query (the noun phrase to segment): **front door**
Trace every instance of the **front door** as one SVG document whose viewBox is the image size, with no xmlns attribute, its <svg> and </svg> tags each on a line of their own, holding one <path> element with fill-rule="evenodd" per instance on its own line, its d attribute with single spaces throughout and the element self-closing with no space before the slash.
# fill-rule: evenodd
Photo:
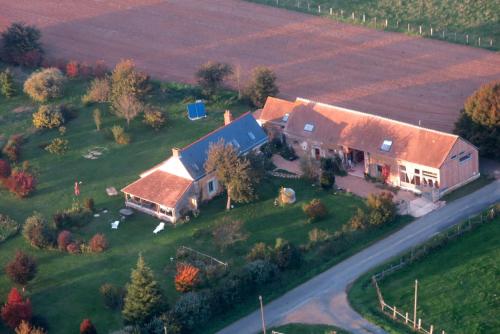
<svg viewBox="0 0 500 334">
<path fill-rule="evenodd" d="M 316 160 L 320 160 L 321 156 L 321 152 L 319 148 L 314 148 L 314 152 L 315 158 Z"/>
</svg>

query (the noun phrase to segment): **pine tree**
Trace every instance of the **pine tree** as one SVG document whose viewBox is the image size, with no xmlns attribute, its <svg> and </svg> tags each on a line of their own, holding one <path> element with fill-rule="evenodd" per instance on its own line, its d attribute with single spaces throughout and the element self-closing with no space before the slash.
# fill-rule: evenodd
<svg viewBox="0 0 500 334">
<path fill-rule="evenodd" d="M 8 69 L 3 72 L 0 73 L 0 90 L 1 94 L 5 96 L 6 98 L 10 98 L 14 96 L 16 93 L 16 91 L 13 76 L 9 69 Z"/>
<path fill-rule="evenodd" d="M 161 302 L 161 293 L 159 289 L 158 284 L 155 280 L 152 270 L 147 266 L 141 254 L 140 253 L 136 268 L 132 270 L 130 283 L 127 286 L 127 293 L 124 302 L 124 307 L 122 313 L 123 316 L 126 321 L 131 323 L 140 324 L 144 323 L 150 318 L 155 315 L 155 313 L 160 308 Z"/>
</svg>

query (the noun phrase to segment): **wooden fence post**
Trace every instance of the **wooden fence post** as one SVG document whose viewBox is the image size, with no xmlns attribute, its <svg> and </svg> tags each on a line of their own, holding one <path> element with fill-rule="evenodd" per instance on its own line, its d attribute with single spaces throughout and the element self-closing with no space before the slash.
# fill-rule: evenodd
<svg viewBox="0 0 500 334">
<path fill-rule="evenodd" d="M 406 312 L 405 315 L 405 324 L 408 324 L 409 316 L 408 312 Z"/>
<path fill-rule="evenodd" d="M 421 328 L 421 320 L 419 317 L 418 322 L 418 327 L 417 327 L 419 331 Z"/>
<path fill-rule="evenodd" d="M 433 36 L 433 29 L 431 26 L 430 31 L 430 35 Z"/>
<path fill-rule="evenodd" d="M 330 16 L 334 15 L 333 14 L 333 8 L 330 8 Z"/>
<path fill-rule="evenodd" d="M 445 30 L 443 30 L 442 35 L 443 37 L 441 38 L 445 39 Z"/>
<path fill-rule="evenodd" d="M 433 334 L 433 325 L 431 325 L 430 328 L 430 330 L 429 334 Z"/>
<path fill-rule="evenodd" d="M 469 36 L 467 33 L 466 38 L 466 44 L 469 44 Z"/>
<path fill-rule="evenodd" d="M 419 29 L 419 34 L 422 35 L 422 27 L 420 24 Z"/>
<path fill-rule="evenodd" d="M 355 14 L 356 13 L 352 12 L 352 19 L 354 22 L 355 18 Z"/>
<path fill-rule="evenodd" d="M 393 306 L 393 319 L 396 319 L 396 314 L 397 316 L 396 310 L 396 306 Z"/>
<path fill-rule="evenodd" d="M 385 26 L 387 29 L 388 25 L 388 19 L 385 19 Z"/>
<path fill-rule="evenodd" d="M 363 15 L 363 23 L 365 23 L 366 19 L 364 12 Z"/>
<path fill-rule="evenodd" d="M 478 37 L 478 46 L 481 46 L 481 37 Z"/>
<path fill-rule="evenodd" d="M 408 32 L 410 32 L 410 23 L 408 23 Z"/>
<path fill-rule="evenodd" d="M 343 10 L 340 11 L 341 15 L 341 18 L 343 18 Z"/>
<path fill-rule="evenodd" d="M 321 5 L 318 5 L 318 13 L 321 13 Z"/>
</svg>

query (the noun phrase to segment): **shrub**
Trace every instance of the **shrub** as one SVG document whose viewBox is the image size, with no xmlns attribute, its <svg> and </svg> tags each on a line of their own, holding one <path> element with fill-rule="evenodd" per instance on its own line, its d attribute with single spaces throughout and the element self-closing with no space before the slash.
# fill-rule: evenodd
<svg viewBox="0 0 500 334">
<path fill-rule="evenodd" d="M 355 231 L 356 230 L 363 229 L 367 227 L 367 219 L 366 214 L 362 209 L 358 208 L 355 214 L 350 220 L 348 224 L 349 224 L 350 229 Z"/>
<path fill-rule="evenodd" d="M 18 327 L 15 329 L 15 333 L 18 334 L 47 334 L 47 332 L 41 328 L 39 327 L 33 326 L 28 322 L 22 320 Z"/>
<path fill-rule="evenodd" d="M 88 78 L 92 76 L 94 70 L 92 65 L 87 62 L 83 62 L 79 64 L 79 69 L 78 67 L 79 72 L 79 76 L 83 78 Z"/>
<path fill-rule="evenodd" d="M 13 76 L 9 69 L 6 70 L 0 73 L 0 93 L 7 98 L 10 98 L 16 95 L 16 89 Z"/>
<path fill-rule="evenodd" d="M 21 65 L 29 67 L 36 67 L 42 62 L 43 50 L 40 41 L 41 34 L 39 29 L 33 26 L 29 26 L 22 23 L 17 22 L 11 24 L 2 34 L 2 46 L 4 58 L 5 61 L 16 65 Z"/>
<path fill-rule="evenodd" d="M 80 325 L 80 334 L 97 334 L 97 331 L 95 327 L 90 320 L 91 319 L 84 319 Z"/>
<path fill-rule="evenodd" d="M 21 148 L 22 136 L 20 135 L 14 135 L 9 138 L 9 139 L 5 145 L 2 150 L 3 154 L 12 162 L 16 162 L 19 161 Z"/>
<path fill-rule="evenodd" d="M 274 72 L 270 69 L 266 67 L 258 67 L 253 70 L 251 81 L 245 90 L 245 94 L 250 100 L 254 107 L 262 107 L 269 96 L 275 96 L 280 92 L 276 84 L 276 76 Z"/>
<path fill-rule="evenodd" d="M 36 190 L 36 186 L 37 182 L 35 176 L 26 171 L 18 170 L 14 170 L 10 177 L 4 181 L 5 184 L 9 191 L 15 195 L 20 198 L 25 198 L 27 197 Z"/>
<path fill-rule="evenodd" d="M 316 228 L 315 228 L 308 232 L 309 242 L 312 244 L 323 242 L 331 238 L 331 234 L 326 231 Z"/>
<path fill-rule="evenodd" d="M 32 216 L 27 218 L 25 223 L 23 227 L 23 235 L 28 242 L 33 246 L 39 248 L 46 248 L 51 247 L 54 243 L 55 239 L 54 230 L 49 227 L 47 222 L 40 214 L 36 213 Z"/>
<path fill-rule="evenodd" d="M 20 224 L 6 215 L 0 214 L 0 243 L 1 243 L 6 240 L 15 235 L 19 232 L 20 226 Z"/>
<path fill-rule="evenodd" d="M 108 243 L 106 238 L 105 235 L 101 234 L 95 234 L 91 239 L 89 243 L 90 248 L 91 252 L 98 253 L 100 253 L 104 251 L 108 248 Z"/>
<path fill-rule="evenodd" d="M 320 178 L 320 185 L 324 190 L 328 190 L 332 189 L 335 183 L 335 176 L 333 172 L 334 171 L 323 171 Z"/>
<path fill-rule="evenodd" d="M 1 316 L 5 324 L 12 329 L 16 329 L 23 320 L 29 322 L 32 317 L 32 308 L 31 303 L 29 299 L 23 300 L 19 292 L 16 288 L 12 288 L 8 296 L 6 304 L 2 307 L 1 312 Z"/>
<path fill-rule="evenodd" d="M 45 147 L 45 150 L 52 154 L 61 155 L 67 152 L 69 148 L 69 141 L 63 138 L 54 138 L 49 145 Z"/>
<path fill-rule="evenodd" d="M 114 108 L 115 114 L 119 117 L 126 119 L 128 127 L 130 125 L 130 121 L 140 114 L 144 109 L 144 104 L 138 99 L 132 95 L 122 95 L 118 97 L 114 104 Z"/>
<path fill-rule="evenodd" d="M 246 260 L 250 262 L 257 260 L 270 260 L 272 255 L 270 248 L 264 243 L 260 242 L 255 244 L 247 255 Z"/>
<path fill-rule="evenodd" d="M 100 131 L 102 123 L 102 115 L 100 109 L 94 109 L 93 113 L 93 117 L 97 132 L 98 131 Z"/>
<path fill-rule="evenodd" d="M 243 270 L 247 272 L 252 282 L 256 286 L 260 286 L 266 283 L 271 281 L 276 278 L 279 272 L 278 267 L 274 264 L 268 261 L 262 260 L 259 259 L 248 263 L 244 266 Z"/>
<path fill-rule="evenodd" d="M 1 159 L 0 160 L 0 179 L 4 179 L 8 178 L 11 174 L 11 168 L 10 164 L 7 160 Z"/>
<path fill-rule="evenodd" d="M 226 248 L 235 244 L 236 242 L 244 240 L 248 237 L 243 228 L 244 226 L 244 222 L 239 220 L 231 220 L 225 217 L 220 221 L 215 226 L 212 233 L 214 240 L 215 245 L 222 250 Z"/>
<path fill-rule="evenodd" d="M 187 264 L 179 264 L 177 267 L 177 272 L 175 278 L 175 286 L 177 291 L 183 292 L 187 292 L 193 290 L 200 281 L 199 275 L 200 271 L 197 267 Z"/>
<path fill-rule="evenodd" d="M 370 225 L 377 226 L 391 222 L 394 220 L 396 213 L 396 207 L 393 201 L 393 197 L 392 193 L 388 192 L 383 192 L 379 194 L 370 194 L 367 198 L 366 203 L 369 209 L 368 220 Z"/>
<path fill-rule="evenodd" d="M 5 270 L 7 275 L 13 282 L 24 286 L 25 285 L 34 278 L 37 272 L 37 264 L 34 258 L 20 251 L 17 251 L 14 259 L 7 263 Z"/>
<path fill-rule="evenodd" d="M 191 330 L 206 323 L 210 317 L 212 313 L 210 306 L 209 297 L 205 292 L 187 292 L 179 298 L 174 307 L 174 313 L 181 323 L 187 330 Z"/>
<path fill-rule="evenodd" d="M 37 129 L 43 128 L 47 128 L 49 129 L 56 128 L 64 124 L 65 120 L 62 112 L 60 106 L 50 105 L 43 105 L 39 107 L 38 111 L 33 114 L 33 124 Z"/>
<path fill-rule="evenodd" d="M 314 164 L 313 160 L 309 157 L 302 157 L 299 162 L 303 178 L 310 180 L 317 180 L 318 174 L 318 172 L 315 165 Z"/>
<path fill-rule="evenodd" d="M 53 220 L 55 228 L 59 230 L 64 229 L 71 228 L 76 226 L 80 226 L 84 224 L 89 221 L 92 216 L 92 211 L 80 205 L 79 202 L 74 202 L 72 207 L 68 209 L 58 212 L 53 215 Z"/>
<path fill-rule="evenodd" d="M 130 143 L 130 137 L 125 131 L 123 127 L 115 125 L 111 129 L 115 142 L 120 145 L 126 145 Z"/>
<path fill-rule="evenodd" d="M 24 86 L 24 92 L 28 95 L 34 100 L 40 102 L 44 102 L 50 99 L 61 97 L 63 92 L 63 87 L 65 78 L 59 69 L 55 68 L 48 68 L 34 73 L 25 81 Z"/>
<path fill-rule="evenodd" d="M 216 93 L 217 91 L 222 85 L 225 79 L 234 72 L 230 64 L 209 61 L 201 66 L 197 72 L 196 71 L 196 76 L 205 96 L 209 97 Z"/>
<path fill-rule="evenodd" d="M 123 307 L 123 303 L 125 295 L 125 289 L 121 287 L 118 287 L 108 283 L 104 283 L 100 288 L 100 292 L 103 298 L 104 304 L 109 308 L 115 310 L 119 310 Z"/>
<path fill-rule="evenodd" d="M 60 232 L 57 239 L 58 249 L 62 251 L 66 251 L 69 244 L 72 243 L 73 238 L 71 232 L 67 230 L 64 230 Z"/>
<path fill-rule="evenodd" d="M 66 72 L 66 76 L 70 78 L 75 78 L 79 76 L 79 74 L 80 66 L 78 62 L 74 60 L 70 60 L 66 65 L 66 69 L 65 67 Z"/>
<path fill-rule="evenodd" d="M 156 130 L 158 130 L 164 126 L 166 120 L 164 115 L 161 111 L 161 110 L 147 106 L 144 112 L 144 117 L 143 122 L 152 128 Z"/>
<path fill-rule="evenodd" d="M 299 249 L 293 244 L 281 238 L 277 238 L 274 249 L 273 258 L 273 262 L 282 270 L 290 268 L 295 268 L 299 266 L 302 259 L 302 255 Z"/>
<path fill-rule="evenodd" d="M 110 98 L 111 87 L 109 79 L 105 77 L 101 78 L 97 78 L 92 81 L 86 93 L 82 98 L 82 102 L 85 104 L 92 103 L 101 103 L 108 102 Z"/>
<path fill-rule="evenodd" d="M 95 210 L 95 206 L 94 199 L 92 198 L 85 198 L 84 201 L 84 205 L 83 203 L 84 208 L 92 212 L 96 211 Z"/>
<path fill-rule="evenodd" d="M 98 78 L 102 78 L 103 77 L 107 74 L 108 70 L 108 69 L 104 61 L 103 60 L 99 60 L 95 62 L 93 69 L 93 75 Z"/>
<path fill-rule="evenodd" d="M 134 62 L 129 59 L 120 61 L 115 67 L 111 75 L 111 82 L 110 101 L 114 109 L 118 104 L 118 100 L 123 96 L 130 96 L 138 100 L 143 100 L 149 88 L 149 77 L 144 73 L 137 71 Z"/>
<path fill-rule="evenodd" d="M 328 213 L 326 206 L 318 199 L 313 199 L 308 203 L 303 205 L 303 210 L 305 214 L 306 214 L 308 218 L 308 222 L 313 222 L 318 221 L 326 217 Z"/>
<path fill-rule="evenodd" d="M 80 253 L 80 247 L 77 243 L 73 242 L 69 244 L 68 244 L 66 249 L 68 253 L 72 254 L 76 254 Z"/>
</svg>

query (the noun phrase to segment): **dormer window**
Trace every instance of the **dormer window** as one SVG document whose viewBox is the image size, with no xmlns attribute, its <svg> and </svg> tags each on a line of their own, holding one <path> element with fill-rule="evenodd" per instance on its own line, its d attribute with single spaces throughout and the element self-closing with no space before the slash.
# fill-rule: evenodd
<svg viewBox="0 0 500 334">
<path fill-rule="evenodd" d="M 389 152 L 391 148 L 393 142 L 391 141 L 393 140 L 384 140 L 380 148 L 381 150 L 385 152 Z"/>
<path fill-rule="evenodd" d="M 289 117 L 289 114 L 287 113 L 283 116 L 282 120 L 283 122 L 287 122 Z"/>
<path fill-rule="evenodd" d="M 304 131 L 311 132 L 314 130 L 314 125 L 309 123 L 307 123 L 306 125 L 305 123 L 304 130 Z"/>
</svg>

